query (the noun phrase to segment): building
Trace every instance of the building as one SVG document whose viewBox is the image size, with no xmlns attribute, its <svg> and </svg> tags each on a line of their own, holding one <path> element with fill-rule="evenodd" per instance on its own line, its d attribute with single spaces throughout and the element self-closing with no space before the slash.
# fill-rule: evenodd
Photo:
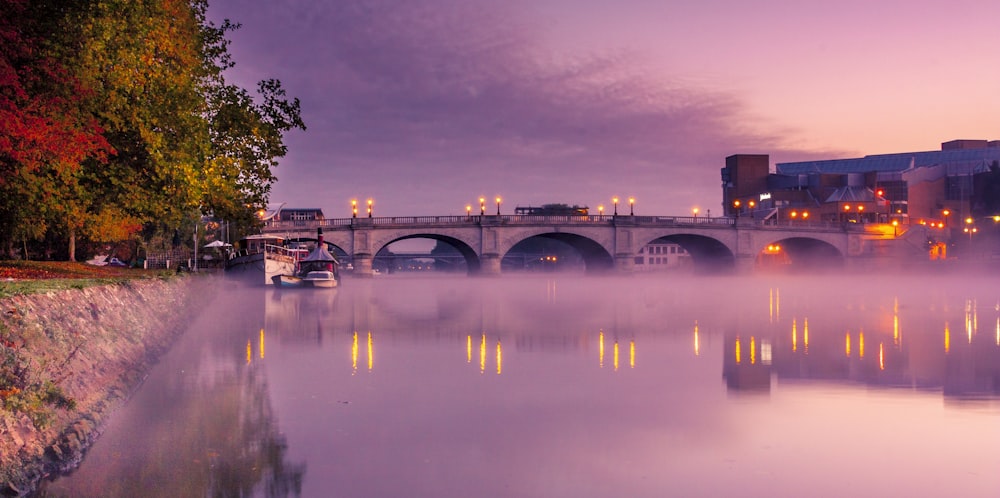
<svg viewBox="0 0 1000 498">
<path fill-rule="evenodd" d="M 722 168 L 723 208 L 730 217 L 749 216 L 758 220 L 780 222 L 813 221 L 847 223 L 942 223 L 955 229 L 967 221 L 1000 214 L 1000 141 L 974 140 L 955 140 L 941 144 L 941 150 L 874 155 L 857 158 L 778 163 L 771 173 L 768 155 L 734 155 L 726 158 L 726 167 Z"/>
<path fill-rule="evenodd" d="M 640 249 L 634 261 L 635 264 L 634 269 L 639 272 L 658 271 L 691 266 L 693 263 L 691 256 L 683 247 L 678 244 L 672 243 L 663 243 L 653 242 Z"/>
<path fill-rule="evenodd" d="M 282 207 L 278 213 L 278 221 L 309 221 L 324 220 L 325 218 L 321 209 L 315 208 L 292 208 Z"/>
</svg>

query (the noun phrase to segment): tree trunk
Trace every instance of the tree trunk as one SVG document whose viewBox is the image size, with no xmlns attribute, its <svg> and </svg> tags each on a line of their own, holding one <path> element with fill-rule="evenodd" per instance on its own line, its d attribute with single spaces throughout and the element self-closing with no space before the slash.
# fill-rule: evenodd
<svg viewBox="0 0 1000 498">
<path fill-rule="evenodd" d="M 69 261 L 73 262 L 76 261 L 75 256 L 75 228 L 70 228 L 69 233 Z"/>
</svg>

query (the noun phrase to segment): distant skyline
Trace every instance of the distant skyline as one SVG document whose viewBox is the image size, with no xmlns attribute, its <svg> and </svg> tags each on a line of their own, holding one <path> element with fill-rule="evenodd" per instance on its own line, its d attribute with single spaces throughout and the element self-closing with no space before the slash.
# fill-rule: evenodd
<svg viewBox="0 0 1000 498">
<path fill-rule="evenodd" d="M 229 37 L 236 65 L 228 77 L 251 89 L 261 78 L 279 78 L 291 96 L 300 98 L 308 131 L 290 133 L 270 201 L 296 207 L 319 207 L 329 218 L 350 216 L 350 199 L 375 199 L 375 216 L 463 214 L 467 203 L 478 211 L 478 198 L 503 198 L 502 213 L 512 213 L 514 207 L 554 202 L 611 208 L 611 196 L 636 197 L 636 214 L 685 214 L 694 206 L 722 214 L 719 170 L 726 156 L 739 153 L 769 154 L 773 162 L 851 157 L 880 153 L 933 150 L 951 139 L 998 139 L 996 116 L 1000 114 L 1000 69 L 994 53 L 997 35 L 992 22 L 1000 15 L 1000 3 L 989 1 L 705 1 L 694 3 L 647 0 L 536 0 L 532 1 L 434 0 L 242 1 L 212 0 L 208 16 L 217 23 L 226 17 L 243 26 Z"/>
</svg>

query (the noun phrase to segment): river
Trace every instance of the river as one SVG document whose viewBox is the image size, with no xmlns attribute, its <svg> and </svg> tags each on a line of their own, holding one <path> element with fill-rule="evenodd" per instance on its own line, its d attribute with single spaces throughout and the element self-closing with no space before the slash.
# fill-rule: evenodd
<svg viewBox="0 0 1000 498">
<path fill-rule="evenodd" d="M 995 496 L 1000 485 L 1000 286 L 990 277 L 821 275 L 744 277 L 663 275 L 622 278 L 549 275 L 481 278 L 392 275 L 365 280 L 347 279 L 339 290 L 282 291 L 220 283 L 208 307 L 157 365 L 129 403 L 115 414 L 76 472 L 44 485 L 39 496 L 573 497 L 752 496 Z"/>
</svg>

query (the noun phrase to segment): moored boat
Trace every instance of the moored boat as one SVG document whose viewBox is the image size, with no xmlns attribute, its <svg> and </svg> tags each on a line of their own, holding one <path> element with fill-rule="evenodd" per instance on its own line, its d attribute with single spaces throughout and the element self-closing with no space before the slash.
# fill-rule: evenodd
<svg viewBox="0 0 1000 498">
<path fill-rule="evenodd" d="M 225 267 L 226 275 L 231 277 L 244 278 L 254 283 L 273 284 L 272 277 L 279 275 L 293 275 L 302 250 L 283 247 L 284 238 L 265 235 L 253 235 L 239 241 L 237 245 L 237 251 L 230 255 Z"/>
<path fill-rule="evenodd" d="M 315 249 L 299 261 L 293 271 L 286 274 L 272 276 L 273 283 L 282 287 L 307 287 L 334 288 L 338 286 L 340 278 L 338 269 L 339 265 L 338 261 L 326 248 L 323 237 L 321 226 L 317 230 L 317 245 Z"/>
</svg>

